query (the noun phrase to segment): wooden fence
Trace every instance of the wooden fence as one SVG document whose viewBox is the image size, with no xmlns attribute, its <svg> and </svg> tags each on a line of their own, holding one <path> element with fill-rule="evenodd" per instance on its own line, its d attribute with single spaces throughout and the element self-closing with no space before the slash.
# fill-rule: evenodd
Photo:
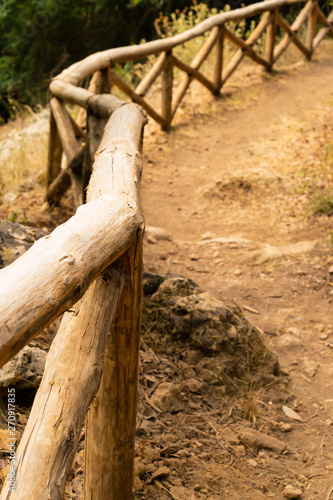
<svg viewBox="0 0 333 500">
<path fill-rule="evenodd" d="M 136 408 L 142 291 L 142 253 L 143 219 L 139 199 L 142 139 L 147 113 L 167 130 L 190 84 L 195 78 L 216 96 L 246 55 L 269 71 L 291 42 L 309 59 L 325 36 L 333 34 L 332 13 L 326 19 L 316 0 L 269 0 L 245 8 L 216 15 L 180 35 L 135 46 L 117 48 L 94 54 L 66 69 L 50 83 L 51 98 L 50 137 L 47 176 L 47 199 L 52 207 L 71 185 L 77 212 L 71 219 L 37 242 L 22 257 L 0 272 L 0 367 L 6 363 L 56 317 L 65 312 L 58 332 L 49 351 L 43 379 L 35 399 L 30 417 L 17 452 L 15 493 L 4 486 L 0 499 L 31 500 L 62 499 L 67 475 L 72 463 L 85 417 L 86 421 L 85 478 L 84 494 L 86 500 L 130 500 L 132 495 Z M 116 63 L 142 59 L 152 54 L 161 54 L 153 68 L 134 90 L 111 69 Z M 208 32 L 209 35 L 190 65 L 173 56 L 173 48 Z M 232 22 L 258 15 L 262 17 L 248 38 L 244 41 L 234 34 L 228 25 Z M 143 98 L 160 73 L 162 77 L 162 111 L 157 111 Z M 291 26 L 279 13 L 280 7 L 297 3 L 305 4 Z M 210 80 L 198 70 L 214 48 L 215 52 L 214 78 Z M 222 63 L 226 39 L 239 48 L 225 69 Z M 110 94 L 112 84 L 118 87 L 135 103 L 127 103 Z M 74 122 L 64 103 L 74 103 L 84 110 Z M 177 89 L 173 89 L 173 70 L 175 66 L 186 74 Z M 265 54 L 258 54 L 253 47 L 265 33 Z M 296 35 L 307 20 L 307 30 L 305 43 Z M 276 42 L 277 25 L 285 31 L 285 35 Z M 88 90 L 77 86 L 91 76 Z M 62 169 L 63 156 L 68 164 Z"/>
</svg>

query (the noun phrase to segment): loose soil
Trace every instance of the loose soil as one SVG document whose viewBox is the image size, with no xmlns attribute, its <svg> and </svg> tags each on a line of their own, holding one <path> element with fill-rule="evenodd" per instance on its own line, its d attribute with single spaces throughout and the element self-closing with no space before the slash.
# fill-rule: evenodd
<svg viewBox="0 0 333 500">
<path fill-rule="evenodd" d="M 188 277 L 216 297 L 232 299 L 241 307 L 246 318 L 260 330 L 266 344 L 278 356 L 281 373 L 252 386 L 236 379 L 230 380 L 231 392 L 224 386 L 204 393 L 183 384 L 189 378 L 202 382 L 194 354 L 185 346 L 183 352 L 160 352 L 158 334 L 153 335 L 149 325 L 145 323 L 141 357 L 141 381 L 138 413 L 136 499 L 216 499 L 246 500 L 294 498 L 328 500 L 333 496 L 333 358 L 333 286 L 332 219 L 326 215 L 315 215 L 311 200 L 332 188 L 333 130 L 333 76 L 332 41 L 327 41 L 312 61 L 291 65 L 269 75 L 261 72 L 251 65 L 244 65 L 240 74 L 223 92 L 221 98 L 214 100 L 194 85 L 170 133 L 163 133 L 153 124 L 149 124 L 144 146 L 143 206 L 148 229 L 144 245 L 145 271 L 162 275 Z M 36 209 L 42 201 L 41 191 L 23 189 L 19 199 L 1 206 L 1 216 L 5 218 L 14 211 L 18 219 L 24 215 L 34 225 L 53 227 L 58 216 Z M 183 405 L 172 412 L 162 411 L 152 399 L 159 385 L 171 381 L 180 389 Z M 269 448 L 250 442 L 243 434 L 249 427 L 284 442 L 284 447 Z M 68 497 L 80 498 L 83 457 L 81 451 L 74 466 L 75 479 L 68 488 Z M 58 213 L 61 222 L 71 207 L 67 199 Z M 152 227 L 163 228 L 165 238 L 157 236 Z M 284 487 L 289 485 L 298 490 L 290 497 Z"/>
</svg>

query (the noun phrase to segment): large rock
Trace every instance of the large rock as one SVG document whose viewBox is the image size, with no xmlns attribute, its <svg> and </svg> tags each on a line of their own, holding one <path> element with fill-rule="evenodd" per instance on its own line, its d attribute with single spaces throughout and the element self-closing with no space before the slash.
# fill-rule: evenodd
<svg viewBox="0 0 333 500">
<path fill-rule="evenodd" d="M 181 394 L 180 390 L 179 385 L 169 382 L 165 382 L 160 384 L 154 393 L 151 398 L 152 403 L 157 406 L 160 410 L 173 413 L 180 411 L 184 408 L 181 399 Z"/>
<path fill-rule="evenodd" d="M 47 235 L 47 232 L 43 230 L 25 226 L 26 225 L 16 224 L 6 221 L 0 221 L 0 269 L 10 264 L 19 257 L 27 250 L 28 250 L 37 239 Z"/>
<path fill-rule="evenodd" d="M 35 347 L 25 346 L 22 350 L 0 369 L 0 386 L 5 387 L 15 387 L 19 390 L 28 389 L 36 389 L 40 383 L 43 375 L 47 353 L 41 349 Z"/>
<path fill-rule="evenodd" d="M 146 327 L 146 339 L 151 335 L 157 349 L 172 355 L 185 350 L 195 350 L 201 354 L 196 364 L 196 371 L 206 383 L 224 386 L 230 376 L 249 379 L 260 367 L 260 374 L 267 372 L 277 376 L 279 371 L 277 359 L 266 346 L 259 332 L 244 316 L 241 310 L 232 300 L 220 299 L 198 287 L 191 279 L 181 276 L 165 277 L 154 294 L 147 296 L 144 301 L 143 320 Z M 154 278 L 155 287 L 159 281 Z"/>
</svg>

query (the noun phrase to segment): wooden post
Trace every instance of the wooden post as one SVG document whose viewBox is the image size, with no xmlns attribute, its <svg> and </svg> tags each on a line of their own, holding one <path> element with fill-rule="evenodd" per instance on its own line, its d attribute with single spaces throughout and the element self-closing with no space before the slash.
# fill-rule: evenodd
<svg viewBox="0 0 333 500">
<path fill-rule="evenodd" d="M 50 101 L 50 104 L 58 130 L 62 146 L 67 159 L 68 163 L 72 161 L 79 149 L 79 147 L 69 114 L 64 103 L 54 96 Z M 71 170 L 69 173 L 70 174 L 74 201 L 76 207 L 80 206 L 83 202 L 82 193 L 82 173 L 77 173 Z"/>
<path fill-rule="evenodd" d="M 221 26 L 218 38 L 216 44 L 216 57 L 214 71 L 214 84 L 217 90 L 216 91 L 216 95 L 218 95 L 222 86 L 222 79 L 223 61 L 224 39 L 224 26 Z"/>
<path fill-rule="evenodd" d="M 61 170 L 62 146 L 56 123 L 52 112 L 51 110 L 50 117 L 50 130 L 49 135 L 48 154 L 47 177 L 47 188 L 59 174 Z"/>
<path fill-rule="evenodd" d="M 137 230 L 135 242 L 124 255 L 122 269 L 125 280 L 124 289 L 117 311 L 104 359 L 104 365 L 101 385 L 88 414 L 86 428 L 85 500 L 132 500 L 134 448 L 140 331 L 142 295 L 142 226 Z M 104 163 L 102 170 L 93 172 L 91 183 L 97 187 L 102 181 L 109 178 L 108 170 L 117 170 L 111 165 L 118 165 L 116 178 L 114 184 L 118 189 L 130 191 L 134 197 L 133 203 L 139 204 L 138 193 L 139 177 L 132 179 L 132 186 L 126 176 L 128 157 L 132 147 L 132 153 L 142 149 L 142 130 L 144 122 L 135 105 L 128 105 L 129 114 L 124 113 L 124 107 L 116 111 L 107 126 L 97 155 L 109 145 L 110 160 Z M 127 148 L 118 147 L 110 148 L 112 137 L 116 146 L 119 137 L 128 144 Z M 88 188 L 88 200 L 94 195 L 95 189 Z M 141 164 L 141 159 L 137 157 L 137 162 Z"/>
<path fill-rule="evenodd" d="M 82 143 L 78 151 L 73 158 L 68 164 L 66 168 L 62 170 L 57 177 L 48 188 L 46 198 L 51 208 L 56 205 L 64 194 L 71 186 L 71 177 L 70 175 L 71 171 L 82 172 L 82 167 L 84 155 L 87 148 L 85 143 Z"/>
<path fill-rule="evenodd" d="M 318 0 L 312 0 L 315 5 L 315 6 L 311 12 L 308 19 L 308 23 L 306 36 L 306 40 L 305 44 L 308 49 L 309 49 L 311 53 L 310 54 L 307 58 L 310 60 L 312 56 L 313 50 L 313 42 L 315 34 L 316 27 L 317 21 L 317 8 Z"/>
<path fill-rule="evenodd" d="M 88 145 L 83 162 L 83 169 L 82 174 L 83 178 L 82 189 L 83 202 L 86 202 L 86 189 L 89 183 L 90 178 L 94 161 L 95 154 L 98 148 L 102 138 L 107 119 L 99 117 L 88 108 L 87 114 L 87 123 L 86 127 L 87 131 L 87 143 Z M 110 66 L 102 71 L 95 72 L 91 80 L 88 90 L 94 94 L 110 93 L 111 88 L 110 71 Z"/>
<path fill-rule="evenodd" d="M 139 232 L 136 244 L 127 253 L 123 270 L 125 281 L 124 289 L 116 315 L 104 358 L 104 365 L 102 379 L 97 395 L 88 412 L 86 424 L 85 477 L 84 496 L 85 500 L 133 500 L 133 473 L 135 438 L 138 376 L 140 333 L 142 294 L 142 232 Z"/>
<path fill-rule="evenodd" d="M 274 17 L 271 22 L 268 26 L 266 32 L 265 56 L 265 59 L 269 62 L 270 66 L 270 67 L 266 69 L 271 72 L 274 60 L 273 58 L 275 42 L 276 30 L 276 20 L 278 13 L 278 9 L 274 9 Z"/>
<path fill-rule="evenodd" d="M 119 302 L 124 283 L 120 268 L 116 264 L 95 280 L 73 312 L 66 312 L 48 354 L 43 379 L 35 398 L 31 413 L 16 455 L 16 485 L 15 492 L 9 491 L 6 484 L 2 491 L 1 500 L 44 500 L 48 499 L 59 500 L 63 498 L 66 479 L 74 457 L 87 410 L 100 384 L 103 364 L 103 356 L 107 339 Z"/>
<path fill-rule="evenodd" d="M 173 72 L 172 51 L 169 51 L 166 53 L 167 57 L 162 73 L 162 115 L 165 121 L 165 125 L 161 126 L 163 130 L 169 130 L 170 128 L 172 117 L 172 96 L 173 76 Z"/>
</svg>

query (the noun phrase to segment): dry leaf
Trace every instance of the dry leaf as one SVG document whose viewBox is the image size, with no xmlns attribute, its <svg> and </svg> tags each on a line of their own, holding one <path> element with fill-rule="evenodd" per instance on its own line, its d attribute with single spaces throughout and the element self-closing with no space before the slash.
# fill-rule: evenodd
<svg viewBox="0 0 333 500">
<path fill-rule="evenodd" d="M 282 410 L 285 414 L 285 415 L 294 420 L 301 421 L 302 423 L 302 418 L 293 410 L 287 406 L 282 406 Z"/>
</svg>

